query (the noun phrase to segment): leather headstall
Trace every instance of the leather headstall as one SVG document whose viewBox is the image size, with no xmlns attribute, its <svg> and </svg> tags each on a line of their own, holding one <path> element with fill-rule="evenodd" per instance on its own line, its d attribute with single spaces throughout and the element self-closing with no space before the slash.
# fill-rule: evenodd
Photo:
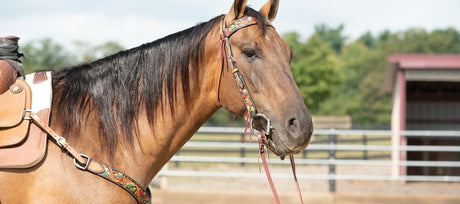
<svg viewBox="0 0 460 204">
<path fill-rule="evenodd" d="M 229 64 L 230 64 L 235 83 L 239 91 L 247 110 L 246 125 L 243 138 L 243 142 L 244 142 L 248 126 L 250 124 L 250 135 L 252 135 L 253 129 L 252 124 L 255 118 L 260 118 L 266 121 L 266 129 L 258 133 L 259 153 L 262 160 L 265 172 L 274 197 L 276 202 L 279 204 L 280 200 L 270 174 L 266 159 L 265 151 L 266 147 L 284 160 L 284 155 L 279 155 L 270 138 L 273 128 L 270 123 L 270 119 L 265 115 L 258 112 L 243 76 L 240 72 L 233 56 L 232 50 L 229 38 L 239 30 L 257 24 L 257 20 L 253 17 L 247 16 L 236 20 L 228 26 L 226 26 L 225 17 L 222 18 L 222 32 L 219 46 L 219 56 L 222 62 L 222 66 L 219 74 L 216 88 L 217 92 L 216 94 L 219 101 L 219 90 L 222 71 L 224 68 L 228 68 Z M 290 155 L 292 169 L 299 197 L 300 202 L 303 203 L 301 192 L 295 173 L 295 167 L 293 155 Z M 263 23 L 267 26 L 273 27 L 272 23 L 266 18 L 265 18 Z"/>
</svg>

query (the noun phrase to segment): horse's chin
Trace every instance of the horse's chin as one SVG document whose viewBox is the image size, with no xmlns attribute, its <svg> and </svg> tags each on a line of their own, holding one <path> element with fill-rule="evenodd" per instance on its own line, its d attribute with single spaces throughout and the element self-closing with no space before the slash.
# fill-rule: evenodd
<svg viewBox="0 0 460 204">
<path fill-rule="evenodd" d="M 274 144 L 275 150 L 278 156 L 280 156 L 280 158 L 284 159 L 284 157 L 288 155 L 300 153 L 303 150 L 293 150 L 293 149 L 288 147 L 283 141 L 280 136 L 277 132 L 275 128 L 274 130 L 271 131 L 272 134 L 270 135 L 272 140 Z"/>
<path fill-rule="evenodd" d="M 270 133 L 267 137 L 263 142 L 267 148 L 269 150 L 275 154 L 275 155 L 279 156 L 282 161 L 287 155 L 289 155 L 296 154 L 301 152 L 301 150 L 293 150 L 287 147 L 283 141 L 280 138 L 276 130 L 272 129 Z M 262 134 L 266 134 L 264 130 L 260 131 Z"/>
</svg>

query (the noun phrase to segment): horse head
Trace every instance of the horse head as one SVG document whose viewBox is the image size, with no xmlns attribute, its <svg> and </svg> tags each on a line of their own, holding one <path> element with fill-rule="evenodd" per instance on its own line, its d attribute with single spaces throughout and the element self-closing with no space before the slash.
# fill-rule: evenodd
<svg viewBox="0 0 460 204">
<path fill-rule="evenodd" d="M 309 143 L 313 130 L 312 120 L 291 72 L 290 67 L 292 52 L 288 45 L 282 40 L 271 23 L 276 17 L 279 0 L 269 0 L 258 12 L 246 6 L 247 0 L 235 0 L 229 12 L 222 20 L 222 33 L 221 38 L 227 38 L 220 46 L 227 46 L 220 51 L 225 58 L 222 64 L 223 69 L 218 84 L 218 98 L 221 106 L 231 113 L 247 119 L 250 117 L 254 129 L 267 133 L 273 151 L 282 158 L 286 155 L 297 153 L 303 150 Z M 251 115 L 250 104 L 242 102 L 241 98 L 247 96 L 235 84 L 234 71 L 240 72 L 251 99 L 255 110 Z M 250 21 L 257 21 L 256 26 L 248 26 L 248 16 Z"/>
</svg>

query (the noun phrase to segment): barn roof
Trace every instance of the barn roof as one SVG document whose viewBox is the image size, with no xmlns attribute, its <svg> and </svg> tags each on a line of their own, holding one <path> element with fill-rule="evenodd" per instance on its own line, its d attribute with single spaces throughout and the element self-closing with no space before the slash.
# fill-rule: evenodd
<svg viewBox="0 0 460 204">
<path fill-rule="evenodd" d="M 441 74 L 453 77 L 457 77 L 451 73 L 460 73 L 460 55 L 456 54 L 390 54 L 387 59 L 387 66 L 385 72 L 385 76 L 383 84 L 381 91 L 388 93 L 393 91 L 394 86 L 396 78 L 396 74 L 398 70 L 406 70 L 411 72 L 411 76 L 415 76 L 415 78 L 420 79 L 426 78 L 426 80 L 435 80 L 431 77 L 437 74 Z M 413 73 L 418 73 L 416 75 Z"/>
<path fill-rule="evenodd" d="M 450 54 L 439 54 L 435 55 L 421 54 L 390 54 L 388 57 L 388 63 L 398 63 L 399 69 L 460 69 L 460 55 Z"/>
</svg>

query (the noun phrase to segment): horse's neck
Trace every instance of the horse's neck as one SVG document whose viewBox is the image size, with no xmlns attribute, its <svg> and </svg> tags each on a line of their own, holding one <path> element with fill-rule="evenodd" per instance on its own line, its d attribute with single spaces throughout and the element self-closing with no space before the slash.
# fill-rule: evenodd
<svg viewBox="0 0 460 204">
<path fill-rule="evenodd" d="M 211 100 L 215 96 L 210 96 L 213 92 L 202 92 L 189 107 L 186 106 L 181 103 L 177 103 L 174 118 L 170 117 L 169 113 L 165 113 L 162 120 L 158 120 L 150 131 L 144 131 L 143 127 L 150 128 L 148 125 L 147 116 L 143 113 L 139 121 L 141 132 L 141 147 L 144 153 L 142 156 L 145 157 L 145 161 L 150 161 L 143 166 L 147 174 L 145 179 L 149 181 L 162 167 L 193 135 L 199 128 L 203 124 L 207 121 L 218 108 L 215 102 Z"/>
<path fill-rule="evenodd" d="M 177 94 L 173 115 L 170 111 L 168 102 L 166 99 L 163 109 L 154 121 L 153 127 L 149 124 L 148 117 L 153 117 L 146 114 L 142 105 L 137 121 L 139 132 L 139 136 L 135 140 L 132 148 L 124 144 L 120 134 L 117 146 L 112 162 L 102 146 L 98 136 L 97 117 L 95 112 L 91 112 L 87 120 L 83 122 L 78 137 L 72 137 L 70 142 L 79 153 L 85 154 L 101 162 L 109 164 L 115 168 L 126 173 L 145 186 L 158 172 L 164 165 L 191 137 L 212 115 L 219 107 L 215 90 L 216 70 L 218 70 L 217 55 L 213 54 L 217 56 L 211 56 L 211 62 L 205 67 L 200 68 L 199 79 L 191 83 L 199 83 L 198 89 L 193 89 L 191 95 L 191 101 L 187 106 L 182 94 Z M 63 127 L 55 127 L 59 129 Z"/>
</svg>

